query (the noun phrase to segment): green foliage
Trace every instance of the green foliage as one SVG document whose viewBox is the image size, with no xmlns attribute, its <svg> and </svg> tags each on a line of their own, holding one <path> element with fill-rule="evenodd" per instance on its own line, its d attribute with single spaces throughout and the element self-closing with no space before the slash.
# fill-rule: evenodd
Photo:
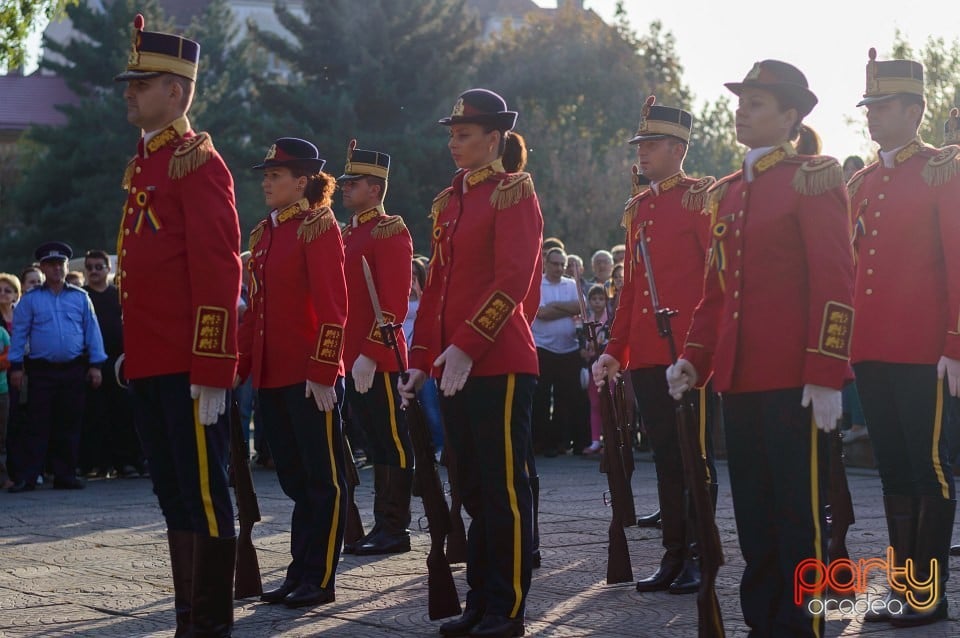
<svg viewBox="0 0 960 638">
<path fill-rule="evenodd" d="M 4 0 L 0 5 L 0 69 L 18 67 L 25 61 L 25 44 L 32 31 L 50 20 L 62 15 L 67 6 L 77 4 L 79 0 Z"/>
<path fill-rule="evenodd" d="M 120 186 L 123 170 L 136 148 L 139 132 L 127 122 L 122 92 L 125 84 L 113 82 L 113 76 L 125 68 L 135 14 L 144 14 L 148 30 L 172 31 L 172 25 L 165 20 L 157 0 L 115 0 L 107 13 L 95 9 L 85 2 L 66 10 L 81 38 L 63 44 L 47 40 L 43 67 L 62 75 L 81 100 L 78 105 L 62 107 L 68 122 L 60 127 L 39 126 L 31 129 L 20 145 L 36 149 L 21 166 L 22 180 L 13 191 L 11 209 L 3 221 L 7 231 L 0 241 L 1 264 L 7 269 L 22 266 L 39 242 L 55 238 L 68 241 L 76 251 L 102 247 L 112 252 L 124 196 Z M 230 167 L 247 168 L 260 156 L 260 149 L 252 148 L 246 138 L 252 116 L 250 102 L 253 89 L 250 79 L 256 67 L 248 64 L 248 51 L 230 45 L 235 36 L 233 21 L 225 0 L 215 0 L 187 32 L 201 42 L 201 64 L 196 97 L 190 116 L 196 130 L 208 130 Z M 247 213 L 251 226 L 263 200 L 257 187 L 238 179 L 238 203 L 252 202 L 255 208 Z"/>
<path fill-rule="evenodd" d="M 719 178 L 737 170 L 742 159 L 743 152 L 736 139 L 734 108 L 730 100 L 723 95 L 715 103 L 706 103 L 695 117 L 684 168 L 688 174 L 698 176 L 711 175 Z"/>
<path fill-rule="evenodd" d="M 925 93 L 927 107 L 920 129 L 921 137 L 927 142 L 936 146 L 943 144 L 943 126 L 948 117 L 951 108 L 960 105 L 960 39 L 954 39 L 950 44 L 943 38 L 929 37 L 923 47 L 918 51 L 913 48 L 899 28 L 895 35 L 891 59 L 911 59 L 924 63 Z"/>
<path fill-rule="evenodd" d="M 263 116 L 254 141 L 265 150 L 275 138 L 283 136 L 303 137 L 315 143 L 328 161 L 327 171 L 336 176 L 342 171 L 348 140 L 356 138 L 359 147 L 383 151 L 392 155 L 390 183 L 386 203 L 387 209 L 404 215 L 418 252 L 429 252 L 429 205 L 434 195 L 448 184 L 453 168 L 444 144 L 446 131 L 435 122 L 450 109 L 459 93 L 470 86 L 465 80 L 475 57 L 480 24 L 467 13 L 463 0 L 367 0 L 361 9 L 351 0 L 304 0 L 305 19 L 299 19 L 281 4 L 275 9 L 280 23 L 295 37 L 292 43 L 249 24 L 255 41 L 290 67 L 291 77 L 270 77 L 257 83 L 262 96 Z"/>
</svg>

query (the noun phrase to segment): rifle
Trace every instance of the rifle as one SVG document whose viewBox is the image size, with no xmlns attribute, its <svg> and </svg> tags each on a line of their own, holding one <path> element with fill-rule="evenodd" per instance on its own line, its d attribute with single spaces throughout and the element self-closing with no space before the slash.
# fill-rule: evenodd
<svg viewBox="0 0 960 638">
<path fill-rule="evenodd" d="M 624 527 L 634 525 L 636 521 L 634 499 L 630 482 L 634 468 L 632 443 L 627 430 L 623 405 L 623 378 L 616 380 L 613 390 L 606 381 L 599 387 L 601 420 L 604 443 L 601 460 L 601 471 L 606 473 L 609 491 L 604 494 L 604 503 L 611 506 L 612 512 L 608 533 L 608 558 L 606 579 L 608 584 L 613 584 L 632 581 L 633 575 Z M 598 322 L 589 322 L 583 297 L 577 289 L 585 338 L 592 344 L 596 353 L 600 351 L 597 336 Z"/>
<path fill-rule="evenodd" d="M 423 505 L 432 544 L 427 558 L 428 580 L 428 616 L 432 620 L 459 615 L 462 611 L 452 573 L 444 551 L 444 542 L 450 531 L 450 512 L 445 498 L 428 427 L 419 402 L 414 398 L 405 409 L 406 419 L 414 450 L 416 470 L 414 476 Z M 409 378 L 402 359 L 395 332 L 400 326 L 386 322 L 381 307 L 370 269 L 366 259 L 362 257 L 362 265 L 369 294 L 383 342 L 394 351 L 401 378 L 405 381 Z"/>
<path fill-rule="evenodd" d="M 360 483 L 359 476 L 350 443 L 346 436 L 342 437 L 344 450 L 348 508 L 345 523 L 343 540 L 345 545 L 355 543 L 365 536 L 361 517 L 355 499 L 355 489 Z"/>
<path fill-rule="evenodd" d="M 705 454 L 701 447 L 697 430 L 697 420 L 692 391 L 687 391 L 678 402 L 676 410 L 678 434 L 688 506 L 687 511 L 693 510 L 693 523 L 701 564 L 701 580 L 697 597 L 698 619 L 698 637 L 703 638 L 713 638 L 725 636 L 721 613 L 715 587 L 718 570 L 724 561 L 722 546 L 715 522 L 713 500 L 708 479 Z M 679 358 L 671 327 L 671 319 L 678 311 L 660 307 L 644 227 L 640 225 L 638 242 L 649 285 L 650 298 L 656 319 L 659 335 L 667 341 L 672 362 Z"/>
<path fill-rule="evenodd" d="M 250 468 L 249 449 L 243 437 L 238 401 L 234 400 L 231 405 L 230 422 L 230 464 L 237 507 L 240 531 L 237 540 L 237 547 L 234 596 L 236 600 L 262 595 L 262 584 L 257 555 L 252 540 L 252 532 L 254 524 L 260 521 L 261 517 Z"/>
<path fill-rule="evenodd" d="M 466 534 L 461 512 L 462 508 L 462 500 L 458 484 L 455 478 L 457 474 L 457 459 L 451 447 L 446 445 L 443 451 L 443 456 L 448 472 L 450 492 L 450 528 L 446 542 L 446 556 L 449 564 L 465 563 L 467 555 Z M 449 441 L 449 438 L 444 427 L 444 439 Z"/>
<path fill-rule="evenodd" d="M 849 554 L 845 542 L 848 529 L 855 520 L 852 500 L 843 461 L 843 445 L 839 428 L 827 435 L 829 439 L 829 469 L 830 473 L 827 499 L 830 506 L 831 522 L 828 546 L 828 561 L 831 563 L 839 559 L 849 559 Z M 836 582 L 849 582 L 851 574 L 849 569 L 843 568 L 837 570 Z"/>
</svg>

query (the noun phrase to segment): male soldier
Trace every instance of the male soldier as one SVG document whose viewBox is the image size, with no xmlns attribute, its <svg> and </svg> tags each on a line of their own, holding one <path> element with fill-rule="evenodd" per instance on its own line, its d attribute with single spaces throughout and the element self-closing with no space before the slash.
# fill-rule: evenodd
<svg viewBox="0 0 960 638">
<path fill-rule="evenodd" d="M 615 380 L 620 371 L 628 368 L 654 454 L 657 473 L 663 543 L 666 551 L 655 574 L 636 583 L 639 592 L 667 590 L 674 594 L 695 593 L 699 586 L 699 570 L 690 515 L 684 509 L 683 470 L 677 432 L 675 402 L 668 393 L 665 372 L 671 362 L 667 342 L 659 336 L 650 296 L 650 286 L 638 246 L 644 231 L 662 307 L 679 311 L 673 322 L 679 328 L 687 326 L 702 291 L 704 261 L 710 234 L 709 217 L 703 213 L 704 195 L 715 180 L 711 176 L 698 180 L 685 176 L 682 167 L 692 126 L 692 114 L 679 109 L 655 104 L 655 96 L 650 96 L 644 105 L 638 132 L 628 143 L 636 145 L 639 170 L 651 183 L 627 202 L 622 225 L 626 228 L 627 254 L 625 280 L 608 345 L 592 369 L 596 382 Z M 699 441 L 711 441 L 707 415 L 711 403 L 705 387 L 694 394 L 702 405 Z M 709 477 L 716 495 L 716 474 L 710 453 Z"/>
<path fill-rule="evenodd" d="M 349 143 L 344 174 L 339 177 L 344 206 L 353 213 L 343 233 L 349 311 L 345 329 L 343 360 L 347 369 L 346 394 L 352 416 L 365 433 L 368 441 L 366 452 L 374 467 L 374 526 L 366 536 L 343 551 L 360 555 L 377 555 L 410 551 L 409 525 L 413 464 L 413 449 L 396 388 L 399 372 L 394 351 L 383 343 L 366 284 L 361 259 L 366 258 L 371 270 L 385 319 L 392 323 L 402 322 L 406 314 L 411 283 L 410 268 L 413 253 L 411 237 L 401 217 L 386 214 L 383 203 L 388 181 L 390 156 L 384 153 L 356 148 L 356 140 Z M 406 366 L 406 344 L 401 330 L 395 334 Z"/>
<path fill-rule="evenodd" d="M 240 285 L 239 228 L 231 174 L 206 133 L 193 133 L 186 115 L 193 97 L 200 45 L 176 35 L 144 31 L 144 17 L 137 15 L 127 70 L 114 79 L 129 82 L 124 92 L 128 121 L 143 130 L 143 136 L 123 178 L 127 195 L 118 241 L 118 269 L 124 324 L 125 375 L 131 381 L 138 431 L 149 463 L 151 479 L 167 524 L 174 586 L 178 636 L 229 636 L 233 625 L 232 594 L 235 548 L 233 510 L 227 483 L 228 424 L 223 414 L 237 367 L 237 311 Z"/>
<path fill-rule="evenodd" d="M 930 578 L 933 560 L 939 573 L 936 603 L 920 611 L 903 602 L 903 596 L 891 591 L 887 600 L 899 599 L 904 613 L 868 612 L 865 621 L 888 620 L 896 626 L 914 626 L 948 618 L 943 586 L 948 578 L 948 554 L 955 510 L 955 491 L 943 428 L 947 393 L 957 396 L 960 373 L 960 148 L 952 145 L 939 150 L 923 143 L 917 135 L 925 107 L 922 64 L 908 60 L 877 61 L 875 49 L 870 49 L 865 94 L 858 106 L 866 106 L 869 133 L 879 146 L 879 159 L 856 174 L 848 183 L 858 267 L 855 290 L 856 329 L 853 334 L 852 361 L 881 476 L 889 537 L 898 567 L 911 558 L 918 578 Z M 909 336 L 900 332 L 909 326 Z"/>
<path fill-rule="evenodd" d="M 22 442 L 23 456 L 18 463 L 20 479 L 7 491 L 14 493 L 34 490 L 37 477 L 42 473 L 49 446 L 55 489 L 81 489 L 85 485 L 76 478 L 86 381 L 95 389 L 101 385 L 101 366 L 106 359 L 97 318 L 90 299 L 82 289 L 66 282 L 67 262 L 72 255 L 71 247 L 61 242 L 49 242 L 39 247 L 35 254 L 45 277 L 44 284 L 25 293 L 15 309 L 9 356 L 11 367 L 9 378 L 12 387 L 20 389 L 25 368 L 29 374 L 30 384 L 28 404 L 30 427 L 25 431 Z"/>
</svg>

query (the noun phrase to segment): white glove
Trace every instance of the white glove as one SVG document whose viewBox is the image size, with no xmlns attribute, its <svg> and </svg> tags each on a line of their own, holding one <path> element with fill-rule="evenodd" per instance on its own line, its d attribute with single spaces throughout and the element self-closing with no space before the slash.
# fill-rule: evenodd
<svg viewBox="0 0 960 638">
<path fill-rule="evenodd" d="M 405 409 L 412 400 L 416 399 L 416 392 L 420 390 L 424 384 L 427 378 L 426 372 L 416 369 L 407 369 L 407 378 L 405 382 L 402 375 L 398 378 L 397 389 L 402 401 L 401 406 Z"/>
<path fill-rule="evenodd" d="M 599 387 L 605 382 L 615 380 L 619 374 L 621 367 L 620 362 L 610 354 L 602 354 L 592 366 L 592 375 L 594 383 Z"/>
<path fill-rule="evenodd" d="M 336 392 L 333 386 L 327 386 L 306 379 L 305 386 L 305 397 L 309 398 L 312 396 L 318 408 L 322 412 L 329 412 L 333 410 L 337 402 Z"/>
<path fill-rule="evenodd" d="M 204 425 L 211 425 L 217 422 L 220 415 L 224 414 L 226 405 L 226 389 L 220 388 L 191 384 L 190 389 L 191 398 L 199 401 L 198 410 L 200 422 Z"/>
<path fill-rule="evenodd" d="M 692 363 L 687 360 L 680 358 L 673 364 L 668 367 L 666 371 L 666 378 L 668 385 L 669 394 L 676 400 L 680 400 L 685 392 L 694 388 L 698 379 L 698 374 Z"/>
<path fill-rule="evenodd" d="M 803 388 L 801 404 L 803 408 L 812 405 L 813 416 L 818 429 L 828 433 L 833 431 L 842 415 L 842 394 L 841 390 L 806 383 Z"/>
<path fill-rule="evenodd" d="M 946 376 L 948 380 L 948 386 L 950 395 L 954 397 L 960 396 L 960 360 L 949 358 L 943 355 L 939 360 L 937 366 L 938 378 L 942 380 Z"/>
<path fill-rule="evenodd" d="M 449 345 L 433 363 L 434 367 L 443 367 L 439 388 L 444 396 L 451 397 L 464 387 L 472 368 L 473 361 L 467 353 L 455 345 Z"/>
<path fill-rule="evenodd" d="M 372 386 L 377 365 L 375 360 L 363 354 L 359 354 L 353 365 L 351 372 L 357 392 L 364 394 L 369 391 Z"/>
</svg>

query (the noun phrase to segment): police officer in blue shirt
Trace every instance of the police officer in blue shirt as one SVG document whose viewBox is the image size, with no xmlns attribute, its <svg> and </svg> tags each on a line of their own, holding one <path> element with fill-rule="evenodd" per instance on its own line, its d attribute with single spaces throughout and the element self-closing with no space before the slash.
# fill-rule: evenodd
<svg viewBox="0 0 960 638">
<path fill-rule="evenodd" d="M 107 359 L 100 331 L 90 298 L 83 289 L 66 283 L 67 261 L 72 255 L 71 247 L 61 242 L 48 242 L 37 248 L 35 255 L 46 278 L 45 284 L 24 294 L 14 311 L 13 332 L 9 357 L 11 365 L 9 380 L 14 387 L 20 388 L 25 369 L 30 377 L 28 408 L 30 427 L 24 435 L 20 480 L 7 491 L 14 493 L 34 490 L 36 477 L 41 474 L 49 447 L 55 489 L 80 489 L 85 486 L 76 476 L 86 381 L 95 388 L 101 384 L 101 364 Z"/>
</svg>

